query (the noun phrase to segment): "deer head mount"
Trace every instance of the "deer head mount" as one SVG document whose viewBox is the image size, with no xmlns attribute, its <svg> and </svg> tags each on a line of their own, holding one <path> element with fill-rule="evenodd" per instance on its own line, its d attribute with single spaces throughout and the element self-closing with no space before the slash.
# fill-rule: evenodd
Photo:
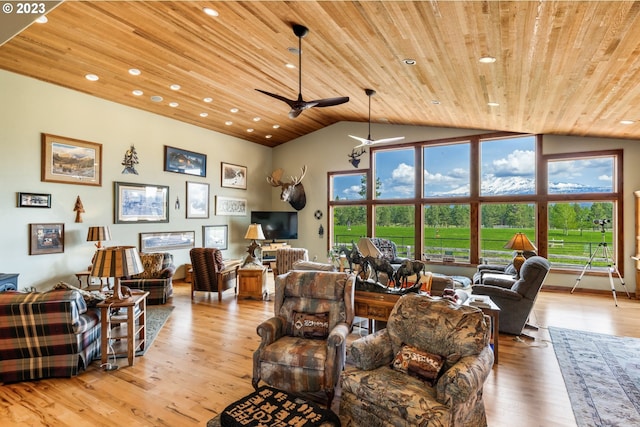
<svg viewBox="0 0 640 427">
<path fill-rule="evenodd" d="M 355 147 L 348 156 L 350 158 L 349 162 L 356 168 L 358 168 L 360 161 L 359 157 L 363 155 L 365 153 L 365 149 L 363 148 L 359 149 L 358 151 Z"/>
<path fill-rule="evenodd" d="M 280 199 L 287 202 L 295 209 L 299 211 L 305 207 L 306 203 L 306 197 L 303 185 L 301 183 L 306 173 L 306 164 L 301 168 L 302 172 L 299 178 L 294 176 L 290 176 L 291 182 L 282 182 L 283 169 L 279 168 L 273 171 L 270 176 L 266 177 L 267 181 L 274 187 L 282 187 Z"/>
</svg>

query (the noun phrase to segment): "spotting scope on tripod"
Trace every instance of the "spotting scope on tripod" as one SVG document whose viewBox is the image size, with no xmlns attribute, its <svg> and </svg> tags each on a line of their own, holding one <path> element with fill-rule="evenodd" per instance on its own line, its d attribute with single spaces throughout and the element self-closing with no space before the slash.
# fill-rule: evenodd
<svg viewBox="0 0 640 427">
<path fill-rule="evenodd" d="M 598 245 L 598 248 L 594 251 L 584 267 L 581 273 L 571 291 L 572 294 L 589 267 L 590 269 L 594 259 L 601 249 L 602 258 L 607 262 L 607 271 L 615 305 L 617 308 L 617 297 L 613 279 L 612 272 L 615 271 L 628 297 L 631 298 L 623 279 L 617 267 L 612 255 L 608 249 L 608 245 L 605 240 L 605 225 L 611 223 L 610 219 L 597 219 L 592 222 L 601 227 L 601 241 Z"/>
</svg>

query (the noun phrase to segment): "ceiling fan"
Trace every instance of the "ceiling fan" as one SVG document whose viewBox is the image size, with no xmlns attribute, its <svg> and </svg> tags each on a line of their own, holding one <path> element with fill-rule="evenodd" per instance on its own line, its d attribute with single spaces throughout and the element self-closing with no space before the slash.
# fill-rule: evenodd
<svg viewBox="0 0 640 427">
<path fill-rule="evenodd" d="M 385 138 L 377 140 L 373 140 L 371 137 L 371 97 L 376 94 L 375 90 L 371 89 L 365 89 L 365 93 L 369 98 L 369 117 L 368 122 L 369 126 L 369 130 L 367 138 L 357 137 L 359 136 L 347 135 L 350 137 L 359 141 L 360 141 L 360 145 L 357 145 L 354 149 L 365 146 L 369 146 L 375 144 L 386 143 L 398 141 L 404 139 L 404 136 L 398 137 Z"/>
<path fill-rule="evenodd" d="M 307 27 L 297 24 L 293 24 L 292 28 L 294 33 L 298 38 L 299 74 L 299 80 L 298 78 L 299 87 L 298 98 L 294 100 L 286 98 L 282 96 L 257 89 L 256 90 L 267 95 L 287 103 L 290 107 L 289 117 L 293 119 L 297 117 L 305 110 L 314 107 L 325 107 L 339 105 L 349 101 L 349 97 L 341 97 L 321 99 L 309 101 L 304 101 L 302 97 L 301 90 L 302 62 L 302 51 L 301 44 L 302 38 L 306 36 L 309 31 Z"/>
</svg>

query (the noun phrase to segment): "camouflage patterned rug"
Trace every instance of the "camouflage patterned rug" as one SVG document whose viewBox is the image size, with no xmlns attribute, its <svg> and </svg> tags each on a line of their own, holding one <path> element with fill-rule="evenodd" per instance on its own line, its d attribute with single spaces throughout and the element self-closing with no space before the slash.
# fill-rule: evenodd
<svg viewBox="0 0 640 427">
<path fill-rule="evenodd" d="M 606 426 L 640 426 L 640 364 L 637 359 L 640 352 L 640 339 L 608 335 L 553 327 L 549 327 L 553 345 L 572 406 L 576 422 L 579 427 Z"/>
</svg>

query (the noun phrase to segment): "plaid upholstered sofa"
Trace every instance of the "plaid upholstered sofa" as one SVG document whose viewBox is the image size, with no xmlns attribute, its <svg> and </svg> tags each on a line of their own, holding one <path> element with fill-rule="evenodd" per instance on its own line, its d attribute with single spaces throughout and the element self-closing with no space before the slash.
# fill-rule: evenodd
<svg viewBox="0 0 640 427">
<path fill-rule="evenodd" d="M 165 304 L 168 298 L 173 295 L 173 286 L 172 279 L 176 269 L 173 262 L 173 254 L 166 252 L 160 252 L 158 253 L 141 253 L 140 256 L 144 268 L 144 272 L 127 279 L 121 280 L 121 286 L 127 286 L 132 289 L 139 289 L 150 292 L 147 298 L 147 304 L 155 305 L 160 304 Z"/>
<path fill-rule="evenodd" d="M 53 377 L 70 377 L 78 374 L 81 369 L 86 369 L 93 359 L 100 355 L 101 329 L 99 310 L 89 309 L 79 291 L 55 290 L 42 293 L 0 292 L 0 382 L 7 383 Z"/>
<path fill-rule="evenodd" d="M 490 333 L 488 320 L 478 308 L 454 304 L 444 299 L 436 299 L 425 295 L 407 294 L 400 298 L 392 310 L 386 328 L 354 341 L 349 348 L 348 366 L 341 374 L 341 388 L 340 417 L 343 427 L 366 426 L 371 427 L 394 426 L 431 426 L 435 427 L 454 426 L 479 427 L 487 425 L 483 399 L 483 386 L 491 371 L 495 359 L 489 344 Z"/>
</svg>

